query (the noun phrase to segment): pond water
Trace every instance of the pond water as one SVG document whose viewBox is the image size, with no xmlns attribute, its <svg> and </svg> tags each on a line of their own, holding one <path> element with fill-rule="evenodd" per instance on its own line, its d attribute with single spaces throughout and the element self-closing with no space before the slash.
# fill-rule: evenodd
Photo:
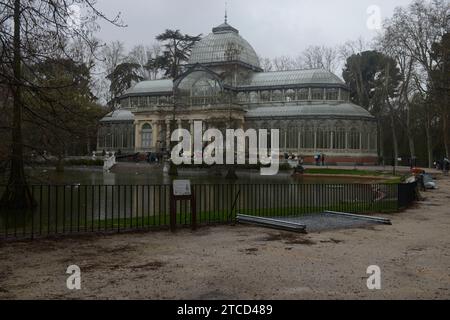
<svg viewBox="0 0 450 320">
<path fill-rule="evenodd" d="M 134 170 L 131 168 L 125 172 L 103 172 L 103 170 L 98 168 L 66 168 L 64 172 L 57 172 L 51 168 L 37 168 L 26 170 L 30 177 L 30 184 L 85 185 L 148 185 L 171 184 L 172 178 L 164 174 L 161 167 L 151 167 L 147 170 L 141 168 Z M 293 184 L 330 184 L 353 183 L 380 183 L 381 181 L 376 179 L 340 177 L 307 177 L 293 178 L 290 171 L 282 172 L 275 176 L 261 176 L 258 170 L 244 171 L 237 171 L 238 180 L 229 180 L 225 179 L 226 172 L 222 170 L 221 175 L 217 175 L 215 171 L 196 169 L 180 169 L 177 179 L 187 179 L 191 180 L 192 184 Z"/>
</svg>

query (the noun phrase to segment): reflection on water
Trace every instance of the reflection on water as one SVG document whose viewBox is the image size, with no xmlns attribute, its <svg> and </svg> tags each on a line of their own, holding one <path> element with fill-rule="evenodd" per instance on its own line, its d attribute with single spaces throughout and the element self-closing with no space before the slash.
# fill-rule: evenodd
<svg viewBox="0 0 450 320">
<path fill-rule="evenodd" d="M 78 168 L 76 169 L 68 168 L 63 172 L 57 172 L 53 169 L 44 169 L 40 168 L 28 170 L 30 177 L 30 183 L 35 184 L 82 185 L 148 185 L 171 184 L 172 178 L 164 174 L 160 167 L 149 168 L 148 172 L 134 172 L 138 170 L 130 170 L 130 172 L 113 173 L 109 172 L 104 172 L 100 169 L 86 168 Z M 227 184 L 231 183 L 246 184 L 269 184 L 273 183 L 300 184 L 324 184 L 347 183 L 379 183 L 379 180 L 374 180 L 358 178 L 338 177 L 313 177 L 291 178 L 290 172 L 281 172 L 275 176 L 261 176 L 259 171 L 237 171 L 238 180 L 229 180 L 225 179 L 225 172 L 222 171 L 221 175 L 217 175 L 215 172 L 206 170 L 183 169 L 179 171 L 178 179 L 187 179 L 191 180 L 192 184 Z"/>
</svg>

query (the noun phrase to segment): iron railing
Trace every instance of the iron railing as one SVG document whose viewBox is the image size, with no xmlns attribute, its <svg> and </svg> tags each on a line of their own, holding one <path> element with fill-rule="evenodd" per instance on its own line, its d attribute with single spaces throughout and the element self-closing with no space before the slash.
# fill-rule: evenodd
<svg viewBox="0 0 450 320">
<path fill-rule="evenodd" d="M 398 208 L 401 209 L 409 207 L 414 201 L 418 200 L 418 183 L 417 181 L 413 183 L 398 184 Z"/>
<path fill-rule="evenodd" d="M 31 185 L 31 191 L 36 206 L 31 210 L 12 210 L 0 209 L 0 238 L 29 238 L 92 232 L 113 232 L 170 227 L 171 185 Z M 354 213 L 391 212 L 408 205 L 414 199 L 408 195 L 414 188 L 395 184 L 200 184 L 191 186 L 196 197 L 197 219 L 198 224 L 234 223 L 237 213 L 266 217 L 292 216 L 329 210 Z M 186 226 L 191 224 L 191 213 L 188 201 L 179 201 L 176 205 L 176 224 Z M 1 195 L 7 186 L 0 186 Z"/>
</svg>

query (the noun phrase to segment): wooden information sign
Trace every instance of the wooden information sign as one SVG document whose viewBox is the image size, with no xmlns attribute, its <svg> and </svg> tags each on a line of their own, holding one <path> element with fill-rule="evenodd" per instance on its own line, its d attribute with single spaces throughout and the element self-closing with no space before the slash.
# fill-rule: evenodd
<svg viewBox="0 0 450 320">
<path fill-rule="evenodd" d="M 170 207 L 170 228 L 173 233 L 176 229 L 177 205 L 177 201 L 188 200 L 190 201 L 191 213 L 191 222 L 192 230 L 195 230 L 197 226 L 196 207 L 195 195 L 193 191 L 189 180 L 174 180 L 171 186 Z"/>
</svg>

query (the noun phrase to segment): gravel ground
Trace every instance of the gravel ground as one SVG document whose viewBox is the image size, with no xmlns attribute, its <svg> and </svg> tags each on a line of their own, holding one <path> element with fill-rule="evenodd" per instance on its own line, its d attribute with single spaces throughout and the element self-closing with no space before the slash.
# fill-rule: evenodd
<svg viewBox="0 0 450 320">
<path fill-rule="evenodd" d="M 233 226 L 203 227 L 194 233 L 188 230 L 180 230 L 175 235 L 165 231 L 157 232 L 79 237 L 29 242 L 0 243 L 0 299 L 11 299 L 183 299 L 404 299 L 423 298 L 450 299 L 450 178 L 438 181 L 439 189 L 424 193 L 427 199 L 411 209 L 394 215 L 379 215 L 392 219 L 393 226 L 379 225 L 360 228 L 319 232 L 302 235 L 243 225 Z M 66 268 L 74 263 L 81 268 L 82 290 L 71 291 L 66 288 Z M 378 265 L 381 269 L 382 289 L 373 291 L 368 290 L 366 284 L 367 277 L 366 270 L 369 265 Z"/>
<path fill-rule="evenodd" d="M 313 214 L 308 214 L 297 217 L 273 217 L 273 219 L 290 222 L 298 223 L 306 226 L 306 232 L 317 232 L 334 230 L 341 229 L 361 227 L 377 226 L 381 223 L 369 220 L 357 219 L 346 216 L 339 215 L 326 213 L 315 213 Z"/>
</svg>

